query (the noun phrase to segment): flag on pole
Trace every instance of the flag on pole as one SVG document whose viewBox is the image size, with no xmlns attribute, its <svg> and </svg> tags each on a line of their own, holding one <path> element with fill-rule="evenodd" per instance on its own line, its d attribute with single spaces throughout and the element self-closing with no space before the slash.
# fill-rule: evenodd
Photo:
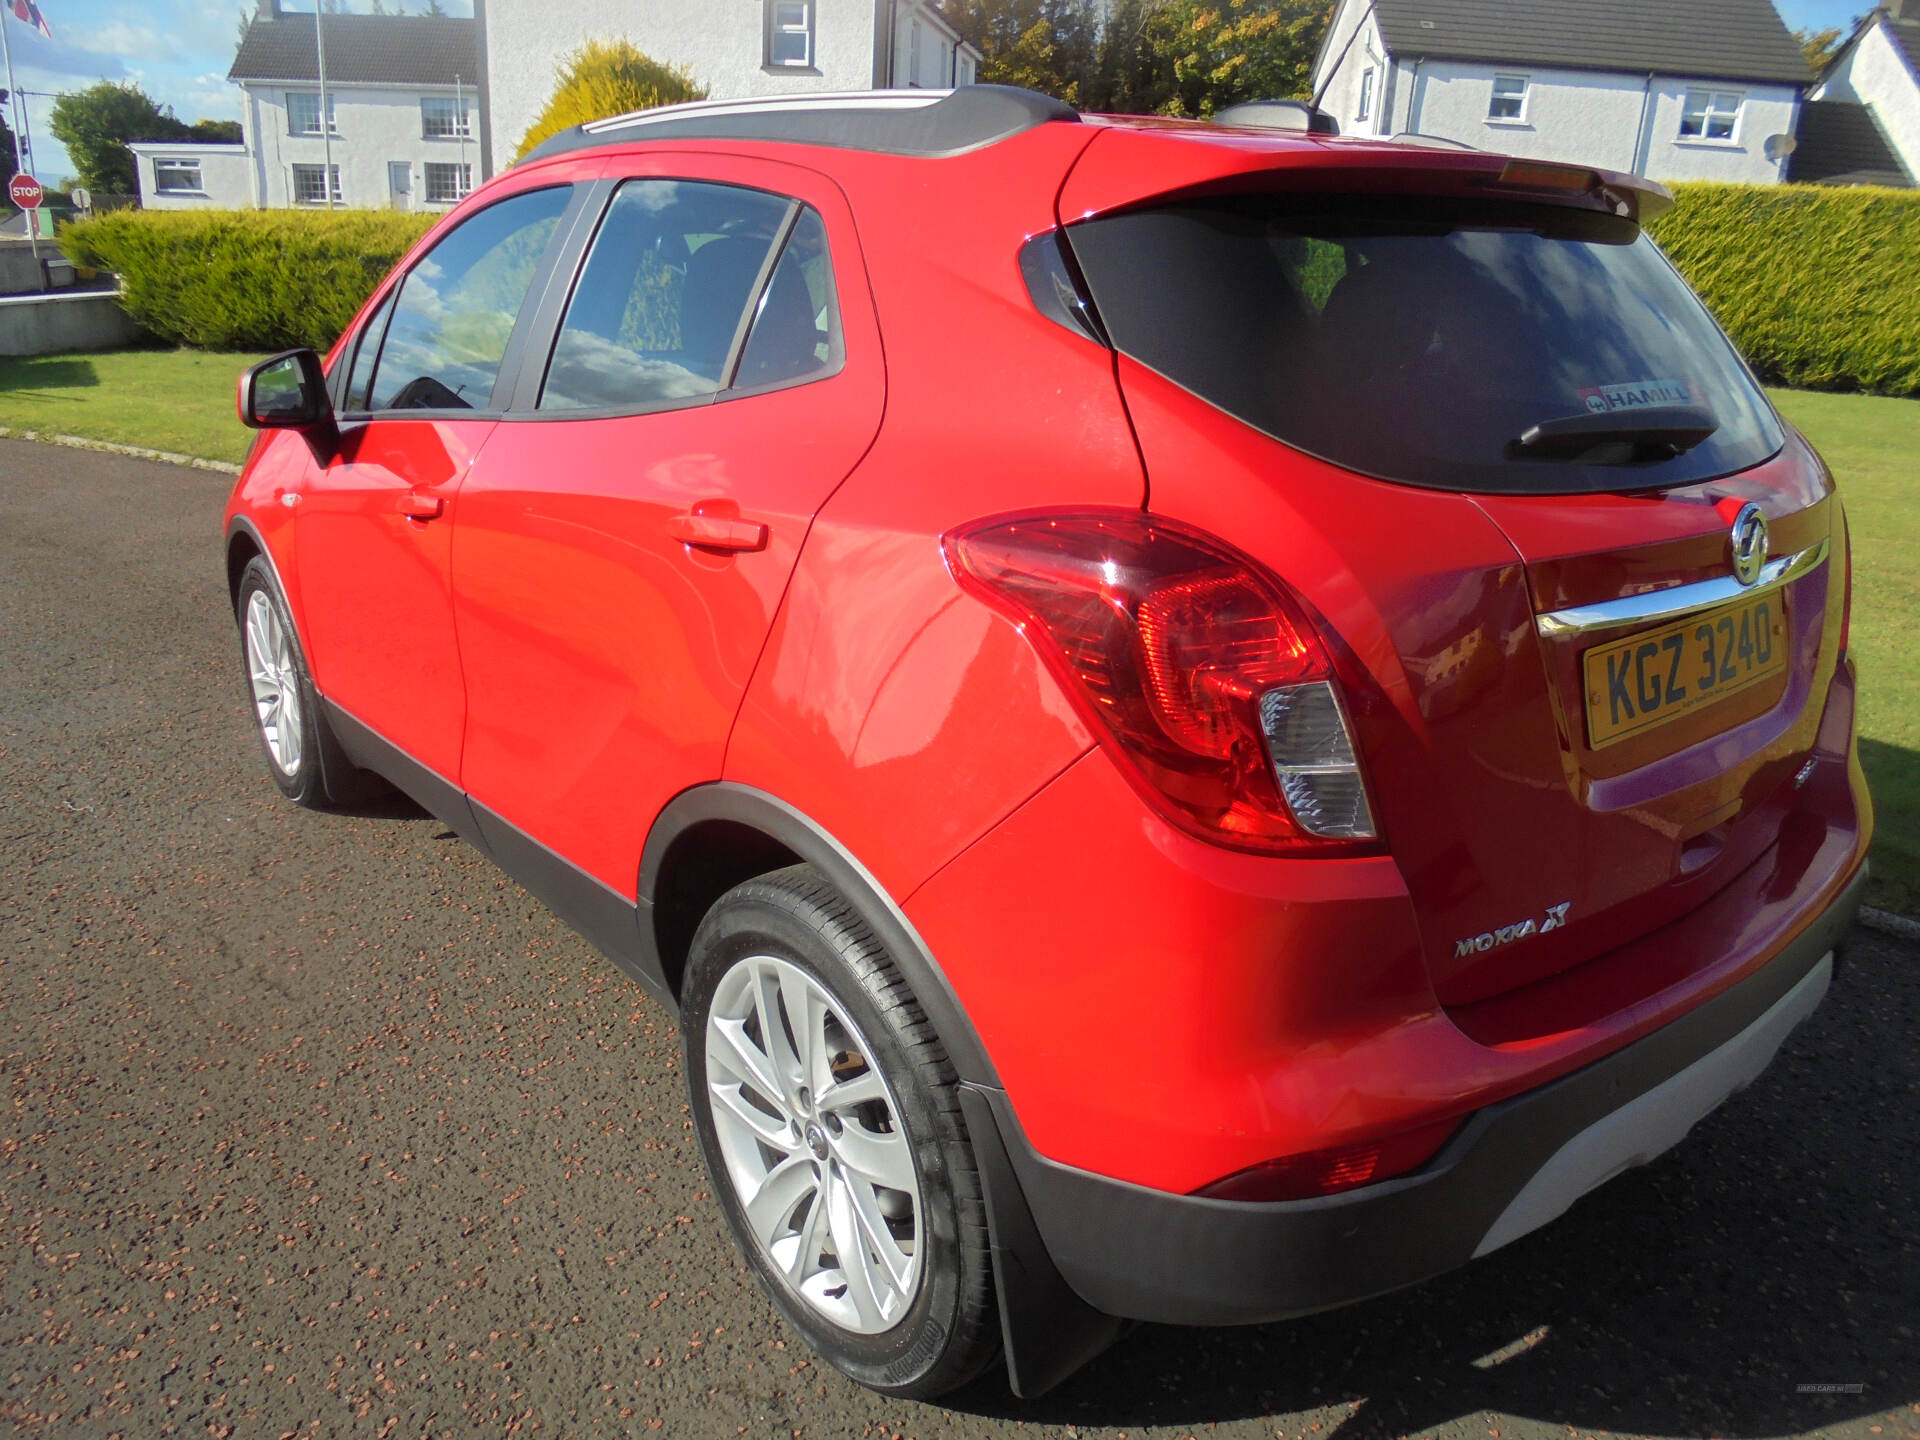
<svg viewBox="0 0 1920 1440">
<path fill-rule="evenodd" d="M 44 37 L 48 39 L 52 38 L 50 29 L 35 0 L 7 0 L 9 7 L 18 19 L 35 29 Z"/>
</svg>

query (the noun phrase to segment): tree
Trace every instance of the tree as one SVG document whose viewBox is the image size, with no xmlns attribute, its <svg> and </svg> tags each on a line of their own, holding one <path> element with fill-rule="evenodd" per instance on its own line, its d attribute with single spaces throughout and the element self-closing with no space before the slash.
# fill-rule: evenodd
<svg viewBox="0 0 1920 1440">
<path fill-rule="evenodd" d="M 102 194 L 131 194 L 136 192 L 134 157 L 126 147 L 129 141 L 175 141 L 188 139 L 193 132 L 167 108 L 158 105 L 135 84 L 101 81 L 83 90 L 60 95 L 52 108 L 49 127 L 69 152 L 85 187 Z"/>
<path fill-rule="evenodd" d="M 635 111 L 705 98 L 707 93 L 686 71 L 651 60 L 625 39 L 592 40 L 569 56 L 558 69 L 556 91 L 521 141 L 515 160 L 522 158 L 545 139 L 577 125 Z"/>
<path fill-rule="evenodd" d="M 0 116 L 0 175 L 9 178 L 19 169 L 18 155 L 16 142 L 4 116 Z"/>
<path fill-rule="evenodd" d="M 945 0 L 945 13 L 984 54 L 980 79 L 1041 90 L 1089 110 L 1204 117 L 1241 100 L 1303 98 L 1309 94 L 1311 65 L 1332 11 L 1332 0 Z"/>
<path fill-rule="evenodd" d="M 240 121 L 202 118 L 195 121 L 188 127 L 191 139 L 197 143 L 241 143 L 245 137 Z"/>
<path fill-rule="evenodd" d="M 1795 30 L 1794 35 L 1806 58 L 1809 68 L 1816 77 L 1822 74 L 1850 32 L 1837 27 L 1816 30 Z"/>
</svg>

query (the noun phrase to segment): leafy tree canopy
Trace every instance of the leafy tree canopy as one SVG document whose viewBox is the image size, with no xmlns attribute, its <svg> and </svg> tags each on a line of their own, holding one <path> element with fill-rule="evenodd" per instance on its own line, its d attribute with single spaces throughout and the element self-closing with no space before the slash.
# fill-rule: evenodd
<svg viewBox="0 0 1920 1440">
<path fill-rule="evenodd" d="M 1817 76 L 1822 73 L 1850 32 L 1837 26 L 1818 30 L 1808 29 L 1796 30 L 1793 35 L 1800 45 L 1812 72 Z"/>
<path fill-rule="evenodd" d="M 521 141 L 515 160 L 522 158 L 545 139 L 577 125 L 634 111 L 706 98 L 707 92 L 684 70 L 654 61 L 624 39 L 590 41 L 559 66 L 557 89 Z"/>
<path fill-rule="evenodd" d="M 4 117 L 0 117 L 0 175 L 9 178 L 19 169 L 17 147 L 14 137 Z"/>
<path fill-rule="evenodd" d="M 51 108 L 50 127 L 74 161 L 81 183 L 100 194 L 134 194 L 137 190 L 133 155 L 126 147 L 128 142 L 196 140 L 196 129 L 180 121 L 170 108 L 158 105 L 136 83 L 101 81 L 83 90 L 61 95 Z M 214 127 L 232 122 L 200 122 Z"/>
<path fill-rule="evenodd" d="M 1088 110 L 1204 117 L 1242 100 L 1308 97 L 1312 64 L 1332 10 L 1332 0 L 944 0 L 947 15 L 984 53 L 981 80 L 1039 89 Z"/>
</svg>

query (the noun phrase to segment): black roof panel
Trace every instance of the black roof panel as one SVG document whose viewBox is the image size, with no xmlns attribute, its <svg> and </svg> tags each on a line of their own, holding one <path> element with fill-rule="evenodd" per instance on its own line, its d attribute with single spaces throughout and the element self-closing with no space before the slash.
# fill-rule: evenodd
<svg viewBox="0 0 1920 1440">
<path fill-rule="evenodd" d="M 328 84 L 347 85 L 358 83 L 451 86 L 460 83 L 477 87 L 480 69 L 478 28 L 472 19 L 414 16 L 377 16 L 340 13 L 324 17 Z M 249 24 L 229 72 L 228 79 L 315 83 L 318 79 L 314 14 L 284 14 L 256 18 Z"/>
<path fill-rule="evenodd" d="M 958 154 L 1002 141 L 1050 121 L 1078 122 L 1079 113 L 1064 103 L 1022 88 L 973 84 L 950 92 L 880 91 L 687 104 L 640 112 L 574 128 L 547 139 L 525 158 L 529 161 L 597 146 L 656 140 L 741 140 L 814 145 L 929 158 Z"/>
</svg>

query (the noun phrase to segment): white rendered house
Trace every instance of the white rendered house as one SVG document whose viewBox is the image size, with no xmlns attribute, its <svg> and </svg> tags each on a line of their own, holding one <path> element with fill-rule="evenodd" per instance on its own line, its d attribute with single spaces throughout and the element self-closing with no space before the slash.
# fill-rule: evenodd
<svg viewBox="0 0 1920 1440">
<path fill-rule="evenodd" d="M 1768 0 L 1340 0 L 1314 70 L 1316 92 L 1347 135 L 1425 134 L 1529 158 L 1583 163 L 1668 180 L 1773 183 L 1784 178 L 1803 94 L 1812 79 L 1804 55 Z"/>
<path fill-rule="evenodd" d="M 1839 120 L 1832 143 L 1810 158 L 1819 162 L 1820 173 L 1807 176 L 1835 183 L 1865 183 L 1910 186 L 1920 177 L 1920 0 L 1892 0 L 1868 12 L 1835 56 L 1811 93 L 1825 121 Z M 1796 155 L 1796 176 L 1804 159 Z"/>
<path fill-rule="evenodd" d="M 481 178 L 477 127 L 480 59 L 474 20 L 329 13 L 318 37 L 313 13 L 283 13 L 277 0 L 261 0 L 228 76 L 243 90 L 243 143 L 237 146 L 144 142 L 133 145 L 143 205 L 153 208 L 324 208 L 329 203 L 358 208 L 443 209 L 463 198 Z M 320 40 L 325 46 L 325 129 L 322 120 Z"/>
<path fill-rule="evenodd" d="M 511 163 L 522 138 L 555 89 L 557 69 L 568 55 L 590 40 L 624 38 L 654 60 L 686 68 L 715 100 L 880 88 L 947 88 L 974 83 L 981 57 L 940 14 L 929 0 L 594 0 L 474 0 L 485 61 L 481 132 L 482 172 L 489 175 Z"/>
</svg>

